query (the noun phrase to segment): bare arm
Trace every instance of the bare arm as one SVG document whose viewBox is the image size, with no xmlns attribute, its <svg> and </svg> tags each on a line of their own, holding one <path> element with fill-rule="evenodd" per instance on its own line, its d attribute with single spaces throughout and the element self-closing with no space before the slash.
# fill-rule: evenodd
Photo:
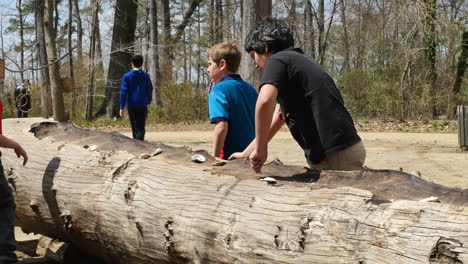
<svg viewBox="0 0 468 264">
<path fill-rule="evenodd" d="M 265 84 L 262 88 L 259 94 L 256 105 L 256 111 L 255 115 L 256 125 L 256 132 L 255 147 L 249 158 L 252 167 L 255 172 L 260 172 L 263 165 L 266 160 L 268 155 L 268 151 L 267 147 L 269 139 L 269 135 L 270 127 L 272 123 L 272 117 L 274 113 L 278 91 L 276 87 L 270 84 Z"/>
<path fill-rule="evenodd" d="M 9 148 L 14 150 L 18 158 L 23 157 L 23 166 L 27 164 L 28 158 L 27 154 L 21 146 L 16 142 L 0 134 L 0 147 L 5 148 Z"/>
<path fill-rule="evenodd" d="M 213 153 L 215 157 L 219 157 L 220 153 L 224 146 L 225 139 L 228 131 L 228 122 L 226 121 L 221 121 L 216 123 L 214 130 L 213 145 Z"/>
</svg>

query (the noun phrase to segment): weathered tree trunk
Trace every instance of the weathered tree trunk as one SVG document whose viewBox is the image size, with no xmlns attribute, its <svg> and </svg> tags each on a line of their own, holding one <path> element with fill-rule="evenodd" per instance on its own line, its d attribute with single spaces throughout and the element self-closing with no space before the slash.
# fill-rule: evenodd
<svg viewBox="0 0 468 264">
<path fill-rule="evenodd" d="M 304 39 L 308 39 L 307 44 L 308 42 L 308 48 L 306 48 L 306 53 L 307 53 L 314 58 L 316 58 L 315 45 L 315 35 L 313 21 L 314 14 L 311 1 L 310 0 L 306 0 L 305 3 L 305 14 L 304 16 L 306 21 L 305 22 L 305 28 L 304 32 L 305 34 Z"/>
<path fill-rule="evenodd" d="M 171 33 L 171 18 L 169 0 L 165 0 L 161 2 L 162 6 L 163 24 L 162 36 L 161 61 L 161 65 L 165 66 L 160 68 L 162 69 L 161 77 L 159 85 L 160 89 L 166 89 L 166 87 L 172 86 L 173 78 L 173 68 L 174 52 L 176 48 L 177 44 L 183 36 L 185 29 L 188 24 L 190 19 L 202 0 L 191 0 L 188 9 L 184 12 L 182 20 L 175 30 L 175 34 L 173 36 Z"/>
<path fill-rule="evenodd" d="M 67 42 L 69 65 L 68 64 L 69 70 L 69 74 L 68 76 L 72 79 L 74 79 L 73 62 L 72 36 L 73 32 L 73 0 L 69 0 L 68 3 L 68 33 L 68 37 Z"/>
<path fill-rule="evenodd" d="M 215 38 L 216 40 L 216 44 L 222 42 L 224 38 L 224 35 L 223 30 L 224 30 L 223 26 L 225 25 L 224 21 L 223 12 L 223 5 L 222 0 L 216 0 L 216 6 L 215 17 L 216 27 L 215 25 L 216 30 L 216 34 Z"/>
<path fill-rule="evenodd" d="M 347 1 L 346 0 L 342 0 L 341 2 L 340 0 L 341 7 L 340 5 L 341 17 L 341 21 L 343 29 L 343 38 L 342 36 L 343 42 L 343 49 L 344 53 L 343 57 L 343 63 L 341 69 L 341 73 L 345 72 L 348 70 L 350 57 L 350 49 L 348 32 L 348 28 L 346 16 Z"/>
<path fill-rule="evenodd" d="M 106 83 L 106 97 L 95 116 L 107 114 L 109 118 L 119 118 L 119 105 L 120 81 L 124 73 L 130 70 L 130 66 L 133 47 L 132 46 L 135 39 L 135 33 L 138 2 L 135 0 L 118 0 L 115 5 L 114 24 L 112 38 L 111 52 Z"/>
<path fill-rule="evenodd" d="M 51 87 L 52 95 L 52 106 L 54 119 L 61 122 L 65 121 L 65 112 L 64 107 L 63 92 L 60 81 L 59 63 L 57 55 L 56 47 L 55 38 L 56 33 L 53 28 L 53 20 L 54 0 L 46 0 L 45 3 L 44 21 L 45 37 L 47 54 L 49 65 L 49 70 Z"/>
<path fill-rule="evenodd" d="M 35 11 L 34 13 L 35 19 L 35 23 L 36 35 L 38 51 L 37 50 L 39 64 L 41 67 L 41 76 L 42 80 L 41 87 L 41 116 L 47 118 L 53 115 L 52 107 L 52 103 L 49 72 L 48 61 L 46 47 L 44 28 L 44 9 L 45 5 L 44 1 L 38 0 L 34 0 Z"/>
<path fill-rule="evenodd" d="M 242 52 L 242 58 L 240 66 L 240 73 L 242 77 L 245 81 L 250 83 L 256 87 L 259 85 L 259 79 L 258 71 L 255 70 L 255 64 L 250 57 L 250 55 L 245 52 L 244 47 L 245 40 L 249 32 L 254 29 L 256 22 L 261 19 L 265 17 L 271 16 L 272 8 L 272 0 L 242 0 L 242 22 L 241 43 L 240 48 Z"/>
<path fill-rule="evenodd" d="M 161 65 L 165 65 L 161 69 L 161 74 L 162 78 L 160 84 L 160 89 L 167 89 L 167 87 L 171 85 L 172 81 L 173 57 L 173 53 L 172 55 L 170 50 L 171 40 L 171 27 L 170 4 L 170 0 L 165 0 L 161 1 L 161 5 L 162 3 L 161 10 L 163 22 L 162 25 L 162 46 L 160 52 Z"/>
<path fill-rule="evenodd" d="M 17 0 L 18 17 L 19 25 L 20 45 L 20 77 L 22 82 L 24 79 L 24 68 L 25 70 L 24 61 L 24 46 L 25 48 L 24 36 L 23 13 L 22 0 Z"/>
<path fill-rule="evenodd" d="M 95 56 L 96 72 L 99 74 L 104 74 L 103 54 L 102 53 L 102 42 L 100 36 L 100 22 L 99 13 L 101 9 L 101 0 L 97 0 L 99 1 L 96 1 L 96 7 L 97 11 L 95 15 L 97 17 L 93 18 L 96 22 L 94 23 L 96 27 L 95 34 Z"/>
<path fill-rule="evenodd" d="M 426 7 L 426 59 L 427 75 L 429 94 L 429 101 L 431 112 L 431 116 L 433 119 L 437 117 L 436 96 L 436 84 L 437 80 L 436 57 L 436 50 L 437 46 L 436 39 L 436 24 L 437 4 L 437 0 L 424 0 Z"/>
<path fill-rule="evenodd" d="M 149 70 L 153 87 L 154 103 L 159 106 L 162 106 L 162 103 L 159 83 L 161 78 L 161 70 L 159 60 L 158 47 L 159 43 L 158 34 L 158 24 L 157 20 L 158 4 L 158 0 L 150 0 L 150 40 L 149 57 L 151 66 Z"/>
<path fill-rule="evenodd" d="M 16 220 L 25 232 L 34 232 L 62 239 L 110 263 L 395 263 L 468 263 L 468 190 L 449 188 L 431 183 L 412 175 L 394 171 L 366 169 L 352 172 L 324 171 L 320 172 L 274 162 L 265 166 L 262 173 L 277 179 L 277 185 L 268 185 L 253 174 L 247 161 L 237 160 L 220 167 L 212 166 L 213 158 L 202 151 L 197 151 L 208 159 L 203 163 L 191 162 L 192 152 L 186 149 L 135 141 L 119 134 L 78 128 L 69 123 L 56 123 L 46 122 L 34 125 L 28 134 L 32 123 L 44 119 L 4 119 L 4 134 L 22 143 L 31 159 L 24 168 L 12 152 L 3 153 L 2 160 L 7 177 L 13 188 L 17 205 Z M 436 195 L 441 203 L 432 203 L 418 200 Z"/>
<path fill-rule="evenodd" d="M 75 14 L 77 26 L 77 49 L 78 55 L 77 57 L 79 62 L 81 62 L 81 59 L 83 55 L 82 46 L 82 41 L 83 31 L 81 18 L 80 14 L 80 10 L 78 2 L 78 0 L 73 0 L 74 4 Z"/>
<path fill-rule="evenodd" d="M 318 41 L 318 57 L 317 61 L 320 63 L 323 63 L 324 55 L 324 50 L 325 30 L 325 19 L 324 4 L 324 0 L 318 0 L 317 24 L 318 34 L 319 32 Z"/>
<path fill-rule="evenodd" d="M 94 78 L 96 66 L 96 60 L 95 62 L 96 52 L 96 38 L 98 35 L 96 33 L 98 25 L 98 5 L 97 0 L 91 0 L 92 16 L 90 39 L 89 54 L 88 78 L 87 83 L 86 101 L 85 110 L 85 114 L 84 116 L 85 120 L 91 120 L 93 116 L 94 96 Z"/>
<path fill-rule="evenodd" d="M 461 44 L 461 52 L 458 61 L 456 69 L 455 81 L 452 89 L 452 93 L 451 100 L 452 104 L 448 104 L 453 107 L 447 111 L 453 116 L 455 116 L 456 110 L 456 106 L 460 103 L 461 99 L 460 92 L 462 84 L 463 78 L 464 78 L 467 66 L 468 54 L 468 31 L 464 31 L 462 35 Z"/>
</svg>

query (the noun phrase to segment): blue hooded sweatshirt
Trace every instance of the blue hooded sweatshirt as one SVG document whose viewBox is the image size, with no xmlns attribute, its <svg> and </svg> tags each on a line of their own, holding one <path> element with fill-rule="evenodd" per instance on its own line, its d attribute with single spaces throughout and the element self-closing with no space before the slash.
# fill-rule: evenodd
<svg viewBox="0 0 468 264">
<path fill-rule="evenodd" d="M 151 81 L 147 73 L 140 69 L 134 69 L 129 72 L 123 75 L 121 82 L 120 97 L 120 109 L 124 109 L 125 105 L 127 105 L 127 108 L 145 108 L 151 103 L 152 99 L 152 95 L 153 89 Z"/>
</svg>

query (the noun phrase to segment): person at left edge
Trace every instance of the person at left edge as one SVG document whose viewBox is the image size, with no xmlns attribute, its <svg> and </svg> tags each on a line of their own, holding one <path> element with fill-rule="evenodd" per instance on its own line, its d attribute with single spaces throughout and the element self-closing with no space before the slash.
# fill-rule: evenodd
<svg viewBox="0 0 468 264">
<path fill-rule="evenodd" d="M 150 103 L 151 105 L 153 88 L 149 75 L 142 70 L 143 58 L 141 55 L 133 55 L 131 59 L 131 64 L 132 70 L 129 72 L 124 74 L 121 81 L 120 98 L 120 117 L 124 118 L 124 108 L 127 106 L 129 118 L 131 125 L 133 139 L 144 141 L 146 121 Z"/>
<path fill-rule="evenodd" d="M 0 158 L 0 264 L 8 264 L 17 263 L 17 257 L 14 252 L 16 250 L 17 244 L 14 231 L 15 211 L 15 203 L 11 188 L 5 175 L 3 166 Z M 0 102 L 0 148 L 6 148 L 13 149 L 18 158 L 23 157 L 23 167 L 28 162 L 28 155 L 21 145 L 14 141 L 6 137 L 2 133 L 2 108 L 3 110 L 1 99 Z M 1 151 L 0 156 L 1 158 Z"/>
</svg>

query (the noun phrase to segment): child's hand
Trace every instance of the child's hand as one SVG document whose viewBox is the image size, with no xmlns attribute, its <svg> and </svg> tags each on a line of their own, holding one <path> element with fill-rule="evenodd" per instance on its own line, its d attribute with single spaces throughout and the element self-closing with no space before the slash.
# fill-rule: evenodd
<svg viewBox="0 0 468 264">
<path fill-rule="evenodd" d="M 23 148 L 18 144 L 14 149 L 15 152 L 18 158 L 23 157 L 23 166 L 25 166 L 28 160 L 28 158 L 27 154 Z"/>
<path fill-rule="evenodd" d="M 228 157 L 228 160 L 238 159 L 242 159 L 246 160 L 249 158 L 245 156 L 243 152 L 236 152 L 234 153 Z"/>
</svg>

